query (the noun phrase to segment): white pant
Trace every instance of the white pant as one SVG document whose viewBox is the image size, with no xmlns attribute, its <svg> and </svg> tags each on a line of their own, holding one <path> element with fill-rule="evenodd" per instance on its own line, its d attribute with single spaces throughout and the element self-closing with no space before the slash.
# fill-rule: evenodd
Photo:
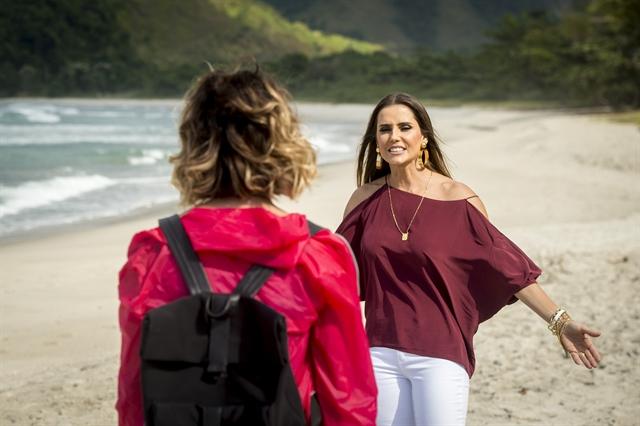
<svg viewBox="0 0 640 426">
<path fill-rule="evenodd" d="M 460 364 L 444 359 L 421 356 L 383 347 L 374 347 L 370 349 L 378 392 L 378 410 L 376 422 L 378 426 L 434 426 L 465 425 L 469 387 L 469 377 L 466 371 Z"/>
</svg>

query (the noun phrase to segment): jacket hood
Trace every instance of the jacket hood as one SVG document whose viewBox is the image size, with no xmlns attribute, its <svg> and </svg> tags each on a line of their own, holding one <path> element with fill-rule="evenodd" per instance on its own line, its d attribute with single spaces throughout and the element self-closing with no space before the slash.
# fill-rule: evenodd
<svg viewBox="0 0 640 426">
<path fill-rule="evenodd" d="M 291 269 L 296 265 L 304 247 L 309 238 L 309 230 L 305 216 L 299 214 L 277 215 L 261 207 L 249 208 L 218 208 L 196 207 L 182 215 L 182 222 L 196 252 L 220 252 L 230 256 L 277 269 Z"/>
</svg>

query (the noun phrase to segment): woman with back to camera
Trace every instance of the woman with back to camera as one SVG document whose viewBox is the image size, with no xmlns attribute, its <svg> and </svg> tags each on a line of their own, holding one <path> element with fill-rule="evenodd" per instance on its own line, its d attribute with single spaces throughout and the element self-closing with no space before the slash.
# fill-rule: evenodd
<svg viewBox="0 0 640 426">
<path fill-rule="evenodd" d="M 479 323 L 488 319 L 504 306 L 519 299 L 549 323 L 549 327 L 576 364 L 591 368 L 596 367 L 601 358 L 591 339 L 601 334 L 570 319 L 568 313 L 553 302 L 536 282 L 541 271 L 521 250 L 490 223 L 483 202 L 469 187 L 452 179 L 425 108 L 418 100 L 408 94 L 396 93 L 384 97 L 373 110 L 358 155 L 357 187 L 346 207 L 344 220 L 336 232 L 343 234 L 351 244 L 360 268 L 361 297 L 365 302 L 366 327 L 378 391 L 377 425 L 464 425 L 466 418 L 469 381 L 475 366 L 473 339 Z"/>
<path fill-rule="evenodd" d="M 349 247 L 341 238 L 324 229 L 311 237 L 305 217 L 300 214 L 288 214 L 272 204 L 275 196 L 297 197 L 316 174 L 315 155 L 308 141 L 300 135 L 297 121 L 288 103 L 288 94 L 272 80 L 257 70 L 230 73 L 211 71 L 200 78 L 188 92 L 179 128 L 181 151 L 173 157 L 173 183 L 180 192 L 183 203 L 193 207 L 180 218 L 215 291 L 229 294 L 252 263 L 274 268 L 275 272 L 255 297 L 286 317 L 290 363 L 305 413 L 309 420 L 311 393 L 316 391 L 324 425 L 372 425 L 375 420 L 376 391 L 366 339 L 361 320 L 357 288 L 357 272 Z M 128 260 L 120 272 L 119 294 L 122 346 L 117 405 L 120 425 L 143 425 L 139 356 L 141 321 L 147 311 L 189 294 L 161 231 L 155 228 L 135 234 L 129 248 Z"/>
</svg>

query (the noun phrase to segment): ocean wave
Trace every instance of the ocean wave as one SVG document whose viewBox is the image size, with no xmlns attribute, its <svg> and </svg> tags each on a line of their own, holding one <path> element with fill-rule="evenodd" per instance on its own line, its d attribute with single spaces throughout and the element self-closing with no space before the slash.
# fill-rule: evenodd
<svg viewBox="0 0 640 426">
<path fill-rule="evenodd" d="M 350 145 L 341 143 L 335 143 L 331 142 L 324 138 L 320 137 L 314 137 L 310 138 L 311 145 L 319 152 L 325 153 L 342 154 L 347 154 L 351 153 L 353 149 Z"/>
<path fill-rule="evenodd" d="M 118 181 L 119 184 L 128 185 L 143 185 L 169 183 L 169 177 L 164 175 L 160 176 L 140 176 L 125 178 L 120 178 Z"/>
<path fill-rule="evenodd" d="M 142 150 L 142 156 L 130 157 L 128 159 L 129 164 L 134 166 L 143 165 L 152 165 L 165 158 L 165 152 L 161 150 L 154 149 L 152 150 Z"/>
<path fill-rule="evenodd" d="M 91 143 L 122 144 L 150 144 L 177 145 L 177 137 L 174 133 L 160 130 L 160 131 L 154 129 L 146 131 L 143 129 L 127 132 L 129 133 L 115 131 L 110 134 L 106 131 L 92 129 L 82 132 L 78 129 L 74 129 L 66 132 L 55 128 L 53 132 L 48 133 L 44 132 L 32 132 L 21 134 L 17 132 L 9 132 L 0 125 L 0 134 L 2 137 L 0 140 L 0 146 L 56 145 Z"/>
<path fill-rule="evenodd" d="M 7 111 L 17 114 L 21 115 L 28 121 L 34 123 L 56 123 L 60 122 L 61 118 L 58 114 L 55 113 L 54 108 L 48 108 L 44 107 L 38 108 L 16 105 L 10 105 Z"/>
<path fill-rule="evenodd" d="M 105 188 L 115 184 L 117 182 L 102 175 L 78 175 L 80 176 L 56 177 L 48 180 L 40 181 L 29 181 L 15 187 L 9 187 L 0 185 L 0 217 L 11 215 L 15 214 L 24 210 L 43 206 L 62 201 L 89 192 Z"/>
<path fill-rule="evenodd" d="M 61 114 L 61 115 L 72 116 L 80 115 L 80 111 L 78 108 L 74 107 L 53 106 L 54 109 L 55 107 L 55 112 Z"/>
<path fill-rule="evenodd" d="M 132 118 L 138 115 L 135 111 L 127 111 L 111 110 L 103 111 L 93 110 L 91 111 L 85 111 L 85 115 L 92 117 L 109 118 L 114 118 L 127 117 Z"/>
</svg>

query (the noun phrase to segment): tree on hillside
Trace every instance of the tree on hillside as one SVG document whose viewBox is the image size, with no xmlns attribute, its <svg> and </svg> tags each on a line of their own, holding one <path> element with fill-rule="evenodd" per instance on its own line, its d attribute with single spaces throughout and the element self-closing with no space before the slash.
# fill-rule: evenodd
<svg viewBox="0 0 640 426">
<path fill-rule="evenodd" d="M 619 107 L 624 106 L 640 106 L 640 24 L 640 0 L 594 0 L 587 8 L 584 36 L 576 46 L 584 55 L 586 64 L 583 68 L 573 70 L 574 79 L 577 87 L 586 93 L 591 92 L 595 101 Z"/>
<path fill-rule="evenodd" d="M 126 86 L 135 57 L 126 32 L 119 26 L 117 14 L 125 0 L 96 0 L 89 2 L 78 0 L 55 1 L 51 0 L 37 1 L 31 0 L 19 1 L 3 0 L 0 9 L 0 55 L 3 59 L 0 71 L 8 80 L 0 86 L 3 95 L 32 94 L 58 95 L 69 93 L 109 92 Z"/>
<path fill-rule="evenodd" d="M 543 13 L 530 13 L 518 16 L 507 16 L 489 34 L 491 40 L 474 58 L 485 79 L 485 96 L 499 98 L 509 97 L 531 99 L 549 99 L 576 104 L 607 105 L 617 108 L 640 106 L 640 25 L 640 0 L 593 0 L 582 9 L 567 14 L 561 18 L 556 18 Z"/>
</svg>

